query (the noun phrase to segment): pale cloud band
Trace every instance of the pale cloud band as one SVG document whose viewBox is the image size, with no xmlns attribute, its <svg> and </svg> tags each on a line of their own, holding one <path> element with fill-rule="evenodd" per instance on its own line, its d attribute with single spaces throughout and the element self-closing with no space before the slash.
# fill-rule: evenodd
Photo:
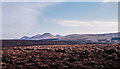
<svg viewBox="0 0 120 69">
<path fill-rule="evenodd" d="M 120 0 L 1 0 L 1 2 L 119 2 Z"/>
<path fill-rule="evenodd" d="M 103 0 L 103 2 L 119 2 L 120 0 Z"/>
<path fill-rule="evenodd" d="M 106 21 L 86 21 L 72 20 L 63 20 L 57 23 L 59 24 L 59 25 L 67 27 L 94 27 L 105 28 L 103 27 L 108 28 L 113 28 L 118 26 L 118 22 L 114 22 Z"/>
</svg>

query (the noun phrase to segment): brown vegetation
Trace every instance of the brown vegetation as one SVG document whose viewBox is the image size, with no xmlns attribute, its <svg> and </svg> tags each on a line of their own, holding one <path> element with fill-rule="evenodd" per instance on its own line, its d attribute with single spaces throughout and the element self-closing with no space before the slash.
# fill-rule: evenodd
<svg viewBox="0 0 120 69">
<path fill-rule="evenodd" d="M 2 53 L 2 69 L 8 68 L 9 69 L 27 69 L 109 69 L 120 69 L 120 46 L 117 45 L 119 44 L 78 44 L 74 45 L 42 45 L 36 46 L 18 47 L 4 47 Z"/>
</svg>

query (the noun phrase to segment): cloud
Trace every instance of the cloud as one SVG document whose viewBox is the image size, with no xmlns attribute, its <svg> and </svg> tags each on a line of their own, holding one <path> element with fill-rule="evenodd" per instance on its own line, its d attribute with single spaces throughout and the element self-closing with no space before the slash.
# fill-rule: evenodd
<svg viewBox="0 0 120 69">
<path fill-rule="evenodd" d="M 59 2 L 68 1 L 70 0 L 0 0 L 3 2 Z M 77 1 L 78 1 L 79 0 L 77 0 Z"/>
<path fill-rule="evenodd" d="M 120 0 L 0 0 L 3 2 L 118 2 Z"/>
<path fill-rule="evenodd" d="M 103 2 L 119 2 L 120 0 L 103 0 Z"/>
<path fill-rule="evenodd" d="M 91 22 L 92 26 L 97 27 L 101 27 L 102 28 L 103 27 L 108 28 L 117 27 L 118 26 L 118 22 L 105 21 L 91 21 L 90 24 Z"/>
<path fill-rule="evenodd" d="M 38 23 L 39 23 L 37 18 L 39 17 L 37 16 L 42 16 L 43 12 L 48 6 L 53 5 L 53 3 L 11 3 L 13 2 L 9 3 L 10 2 L 6 3 L 3 3 L 2 8 L 3 8 L 2 10 L 3 14 L 2 12 L 3 15 L 2 20 L 3 18 L 3 23 L 2 27 L 3 25 L 3 30 L 2 35 L 3 33 L 3 38 L 19 38 L 19 37 L 24 35 L 28 33 L 30 30 L 31 32 L 32 27 L 33 27 Z"/>
<path fill-rule="evenodd" d="M 113 21 L 114 22 L 108 21 L 87 21 L 73 20 L 60 20 L 62 21 L 58 21 L 57 24 L 61 26 L 66 28 L 64 34 L 93 34 L 100 33 L 98 34 L 103 33 L 111 33 L 111 30 L 113 32 L 117 32 L 118 30 L 118 23 Z"/>
<path fill-rule="evenodd" d="M 88 22 L 75 20 L 64 20 L 57 23 L 60 24 L 58 25 L 69 27 L 74 27 L 87 26 L 91 26 Z"/>
<path fill-rule="evenodd" d="M 117 27 L 118 25 L 118 23 L 117 22 L 103 21 L 86 21 L 72 20 L 61 20 L 63 21 L 59 21 L 58 24 L 62 26 L 69 27 L 97 27 L 104 28 L 102 27 L 107 28 Z"/>
</svg>

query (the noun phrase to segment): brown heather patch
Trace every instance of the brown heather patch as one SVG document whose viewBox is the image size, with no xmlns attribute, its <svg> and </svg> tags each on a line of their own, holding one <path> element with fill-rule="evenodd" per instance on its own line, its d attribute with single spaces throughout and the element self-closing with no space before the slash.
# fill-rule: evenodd
<svg viewBox="0 0 120 69">
<path fill-rule="evenodd" d="M 120 46 L 117 45 L 119 44 L 77 44 L 75 45 L 48 45 L 36 46 L 18 47 L 4 47 L 2 51 L 2 69 L 21 69 L 109 69 L 120 69 Z"/>
</svg>

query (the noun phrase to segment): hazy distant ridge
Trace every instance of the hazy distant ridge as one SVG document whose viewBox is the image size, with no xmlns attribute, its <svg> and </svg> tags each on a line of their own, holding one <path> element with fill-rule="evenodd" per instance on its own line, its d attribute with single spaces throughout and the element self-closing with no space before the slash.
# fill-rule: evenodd
<svg viewBox="0 0 120 69">
<path fill-rule="evenodd" d="M 86 42 L 90 43 L 88 42 L 96 42 L 109 43 L 118 43 L 118 41 L 120 33 L 114 33 L 100 34 L 72 34 L 64 36 L 58 35 L 53 35 L 50 33 L 45 33 L 41 35 L 37 35 L 30 37 L 24 36 L 20 39 L 23 40 L 56 40 L 60 41 L 58 40 L 67 41 L 75 41 Z"/>
</svg>

